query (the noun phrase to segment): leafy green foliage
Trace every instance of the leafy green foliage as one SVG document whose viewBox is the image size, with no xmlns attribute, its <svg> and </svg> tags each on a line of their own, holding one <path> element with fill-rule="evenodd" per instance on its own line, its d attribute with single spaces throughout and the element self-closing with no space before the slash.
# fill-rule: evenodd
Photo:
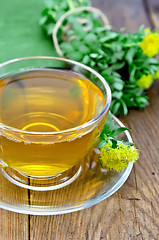
<svg viewBox="0 0 159 240">
<path fill-rule="evenodd" d="M 97 147 L 101 152 L 100 155 L 100 162 L 102 167 L 106 167 L 108 170 L 115 171 L 119 172 L 126 168 L 130 162 L 135 162 L 139 157 L 139 150 L 137 150 L 132 142 L 125 142 L 115 137 L 116 136 L 120 134 L 124 131 L 127 130 L 131 130 L 129 129 L 124 127 L 120 127 L 114 124 L 114 122 L 112 118 L 112 115 L 109 111 L 108 116 L 103 129 L 100 136 L 100 141 Z"/>
<path fill-rule="evenodd" d="M 97 14 L 93 14 L 83 10 L 79 15 L 75 14 L 68 17 L 64 24 L 70 27 L 65 33 L 65 36 L 66 41 L 63 41 L 62 36 L 65 27 L 61 26 L 58 36 L 61 50 L 66 57 L 83 63 L 93 68 L 103 76 L 110 86 L 112 93 L 112 99 L 111 110 L 116 116 L 119 112 L 125 115 L 128 113 L 128 107 L 135 107 L 144 108 L 149 104 L 147 97 L 143 89 L 137 87 L 136 82 L 137 78 L 144 73 L 149 73 L 154 74 L 158 69 L 158 65 L 156 59 L 150 59 L 144 55 L 139 47 L 139 42 L 143 40 L 144 36 L 144 28 L 141 28 L 139 32 L 134 34 L 131 33 L 125 34 L 122 28 L 119 33 L 112 30 L 110 26 L 103 27 L 103 26 Z M 117 138 L 122 132 L 129 129 L 124 127 L 120 127 L 114 124 L 111 113 L 109 112 L 106 122 L 100 136 L 100 141 L 97 147 L 99 148 L 101 152 L 100 161 L 102 166 L 110 170 L 120 171 L 127 167 L 130 162 L 135 162 L 139 156 L 138 151 L 131 142 L 125 142 Z M 85 6 L 90 6 L 90 0 L 47 0 L 47 7 L 43 11 L 40 23 L 48 36 L 51 36 L 54 27 L 59 18 L 67 11 L 76 7 Z M 79 93 L 79 88 L 72 88 L 70 94 L 75 98 Z M 80 22 L 79 19 L 88 19 L 85 23 Z M 91 77 L 92 82 L 96 82 L 92 75 Z"/>
<path fill-rule="evenodd" d="M 121 134 L 123 131 L 128 130 L 130 131 L 131 130 L 125 127 L 120 127 L 114 124 L 114 121 L 113 121 L 111 112 L 109 112 L 103 129 L 100 136 L 100 141 L 97 147 L 98 148 L 101 150 L 108 142 L 111 142 L 112 144 L 112 148 L 117 148 L 117 146 L 119 143 L 120 142 L 127 145 L 132 146 L 135 144 L 128 142 L 124 143 L 123 141 L 116 138 L 115 136 Z"/>
<path fill-rule="evenodd" d="M 136 84 L 137 80 L 141 78 L 142 75 L 155 74 L 159 69 L 159 62 L 154 58 L 150 58 L 144 54 L 140 46 L 141 40 L 142 42 L 145 36 L 145 31 L 143 26 L 135 33 L 125 33 L 123 28 L 118 32 L 112 30 L 110 26 L 103 26 L 98 16 L 87 11 L 84 11 L 79 13 L 73 14 L 66 19 L 59 32 L 64 32 L 64 25 L 69 24 L 70 28 L 65 33 L 67 41 L 63 41 L 61 33 L 58 36 L 61 50 L 66 57 L 83 63 L 94 69 L 103 76 L 110 86 L 112 93 L 112 101 L 110 109 L 112 113 L 116 115 L 120 113 L 124 115 L 128 114 L 128 108 L 137 108 L 142 109 L 149 105 L 148 97 L 145 92 L 144 88 L 139 88 Z M 43 16 L 41 20 L 41 24 L 49 36 L 52 31 L 54 25 L 63 13 L 75 7 L 91 5 L 89 0 L 80 0 L 76 1 L 70 0 L 65 1 L 49 0 L 48 2 L 48 6 L 42 13 Z M 79 22 L 79 18 L 88 19 L 85 24 Z"/>
<path fill-rule="evenodd" d="M 73 46 L 73 42 L 77 41 L 78 45 L 78 49 L 74 47 L 72 53 L 76 51 L 77 55 L 76 58 L 71 59 L 77 60 L 91 67 L 101 74 L 105 79 L 108 83 L 111 89 L 112 93 L 112 102 L 110 110 L 116 115 L 120 113 L 126 116 L 128 112 L 128 108 L 133 107 L 141 109 L 149 105 L 148 98 L 143 88 L 139 88 L 136 84 L 137 79 L 139 79 L 143 74 L 147 74 L 151 73 L 153 76 L 159 67 L 157 59 L 147 57 L 142 51 L 139 46 L 140 41 L 144 39 L 145 34 L 143 32 L 143 28 L 141 28 L 139 32 L 135 33 L 123 33 L 122 31 L 118 33 L 110 29 L 110 26 L 103 28 L 102 25 L 100 27 L 96 28 L 93 27 L 87 35 L 83 37 L 77 35 L 76 38 L 69 42 L 70 45 Z M 64 55 L 70 59 L 70 52 L 67 47 L 64 51 Z M 83 51 L 83 45 L 84 45 L 87 51 Z M 72 58 L 74 56 L 71 54 Z M 76 21 L 76 18 L 73 20 Z"/>
<path fill-rule="evenodd" d="M 40 20 L 40 24 L 49 37 L 50 36 L 52 35 L 52 31 L 55 25 L 58 20 L 65 12 L 70 10 L 76 7 L 87 6 L 91 5 L 91 4 L 90 0 L 45 0 L 46 7 L 42 12 L 41 14 L 42 16 Z"/>
</svg>

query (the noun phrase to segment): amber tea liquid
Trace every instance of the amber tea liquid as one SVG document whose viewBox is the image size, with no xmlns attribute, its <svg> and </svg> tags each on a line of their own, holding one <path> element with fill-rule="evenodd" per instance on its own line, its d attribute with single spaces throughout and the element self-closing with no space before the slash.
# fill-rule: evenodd
<svg viewBox="0 0 159 240">
<path fill-rule="evenodd" d="M 93 145 L 95 141 L 99 136 L 99 132 L 103 126 L 105 118 L 98 127 L 86 130 L 77 131 L 67 135 L 62 133 L 56 135 L 51 135 L 50 132 L 56 132 L 76 127 L 88 122 L 96 116 L 103 110 L 105 103 L 104 97 L 100 89 L 89 80 L 71 71 L 48 69 L 40 69 L 22 73 L 6 78 L 0 80 L 0 122 L 4 124 L 15 128 L 21 130 L 27 131 L 27 133 L 21 133 L 17 134 L 9 131 L 1 135 L 1 142 L 0 157 L 7 165 L 14 169 L 19 171 L 24 174 L 31 176 L 42 177 L 56 175 L 71 168 L 84 158 L 88 151 Z M 35 133 L 41 132 L 40 135 Z"/>
</svg>

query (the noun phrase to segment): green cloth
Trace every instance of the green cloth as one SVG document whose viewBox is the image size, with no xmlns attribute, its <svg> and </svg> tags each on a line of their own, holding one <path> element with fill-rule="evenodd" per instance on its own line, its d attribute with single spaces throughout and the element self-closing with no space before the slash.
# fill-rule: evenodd
<svg viewBox="0 0 159 240">
<path fill-rule="evenodd" d="M 14 58 L 30 56 L 57 56 L 52 42 L 44 33 L 39 25 L 39 21 L 41 12 L 45 7 L 44 0 L 0 0 L 0 63 Z"/>
</svg>

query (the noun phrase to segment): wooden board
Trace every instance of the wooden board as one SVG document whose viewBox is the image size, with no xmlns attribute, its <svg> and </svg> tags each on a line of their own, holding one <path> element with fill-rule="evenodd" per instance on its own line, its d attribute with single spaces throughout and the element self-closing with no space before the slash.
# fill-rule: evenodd
<svg viewBox="0 0 159 240">
<path fill-rule="evenodd" d="M 159 1 L 157 0 L 153 0 L 145 1 L 147 0 L 143 1 L 145 2 L 145 7 L 148 17 L 149 15 L 149 20 L 151 23 L 152 28 L 157 30 L 158 32 L 159 30 Z"/>
<path fill-rule="evenodd" d="M 29 227 L 29 220 L 28 222 L 29 216 L 11 212 L 4 210 L 0 210 L 0 239 L 5 240 L 26 240 L 28 239 Z"/>
<path fill-rule="evenodd" d="M 114 29 L 118 31 L 119 29 L 124 27 L 127 32 L 130 31 L 134 32 L 138 30 L 141 25 L 145 25 L 143 26 L 148 27 L 150 26 L 149 18 L 146 13 L 144 5 L 142 0 L 132 0 L 134 1 L 128 0 L 117 0 L 119 1 L 113 0 L 93 0 L 93 6 L 98 7 L 108 17 L 110 24 L 113 28 Z"/>
<path fill-rule="evenodd" d="M 132 134 L 134 142 L 141 152 L 140 160 L 135 165 L 130 176 L 124 185 L 112 196 L 108 199 L 88 209 L 82 211 L 64 215 L 54 216 L 29 216 L 13 213 L 3 210 L 0 211 L 0 239 L 9 240 L 25 239 L 32 240 L 96 240 L 104 239 L 109 240 L 159 240 L 159 160 L 158 156 L 159 152 L 159 145 L 158 141 L 159 137 L 159 82 L 156 82 L 152 88 L 148 92 L 150 99 L 150 106 L 143 110 L 131 110 L 128 116 L 124 117 L 120 116 L 120 120 L 133 130 Z M 122 27 L 125 27 L 127 31 L 136 31 L 143 24 L 148 27 L 154 27 L 159 28 L 159 23 L 155 20 L 154 16 L 159 8 L 159 2 L 154 0 L 145 1 L 139 0 L 117 0 L 94 0 L 93 5 L 100 8 L 108 17 L 113 28 L 118 30 Z"/>
<path fill-rule="evenodd" d="M 10 211 L 2 210 L 0 208 L 0 239 L 4 240 L 15 239 L 19 240 L 24 239 L 28 239 L 29 226 L 30 222 L 29 220 L 29 216 L 16 213 L 8 212 Z M 24 199 L 28 205 L 29 204 L 28 191 L 27 189 L 20 188 L 20 189 L 5 178 L 4 178 L 2 174 L 0 174 L 0 199 L 3 199 L 6 204 L 6 205 L 10 205 L 10 201 L 14 202 L 16 207 L 16 203 L 18 202 L 19 204 L 23 203 Z"/>
<path fill-rule="evenodd" d="M 132 110 L 127 117 L 121 117 L 121 120 L 129 127 L 133 130 L 133 138 L 137 146 L 141 151 L 141 156 L 139 161 L 135 165 L 129 178 L 122 188 L 110 198 L 88 209 L 75 213 L 58 216 L 41 217 L 31 216 L 31 239 L 38 239 L 45 240 L 46 238 L 50 240 L 54 239 L 83 240 L 97 240 L 101 239 L 114 240 L 145 239 L 146 240 L 159 239 L 159 202 L 157 197 L 158 195 L 159 184 L 158 157 L 158 138 L 157 133 L 159 136 L 158 127 L 159 111 L 157 110 L 159 107 L 159 85 L 157 82 L 148 92 L 150 96 L 151 105 L 146 109 L 141 111 L 137 110 Z M 145 11 L 145 5 L 143 5 L 143 1 L 137 0 L 134 1 L 130 0 L 122 0 L 118 1 L 114 0 L 94 0 L 94 6 L 99 7 L 108 17 L 112 26 L 117 30 L 124 26 L 129 31 L 137 31 L 141 24 L 143 24 L 147 27 L 151 26 L 151 22 L 149 21 L 149 17 Z"/>
</svg>

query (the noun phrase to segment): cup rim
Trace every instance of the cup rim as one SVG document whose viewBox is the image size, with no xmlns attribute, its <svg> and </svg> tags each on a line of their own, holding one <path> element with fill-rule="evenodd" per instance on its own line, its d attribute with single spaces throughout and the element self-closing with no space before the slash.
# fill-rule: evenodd
<svg viewBox="0 0 159 240">
<path fill-rule="evenodd" d="M 87 122 L 76 127 L 71 128 L 59 131 L 44 132 L 40 132 L 28 131 L 23 130 L 9 126 L 1 122 L 0 123 L 0 129 L 7 130 L 24 134 L 33 135 L 57 135 L 71 132 L 83 129 L 93 125 L 94 124 L 100 119 L 103 117 L 103 116 L 109 109 L 111 101 L 111 91 L 109 86 L 105 79 L 98 73 L 96 71 L 89 67 L 83 64 L 76 61 L 64 58 L 59 57 L 43 56 L 31 56 L 29 57 L 25 57 L 17 58 L 0 63 L 0 68 L 9 64 L 25 60 L 36 59 L 45 59 L 56 60 L 65 62 L 80 66 L 81 67 L 94 74 L 103 84 L 105 88 L 107 95 L 107 97 L 105 105 L 103 109 L 98 115 Z"/>
</svg>

